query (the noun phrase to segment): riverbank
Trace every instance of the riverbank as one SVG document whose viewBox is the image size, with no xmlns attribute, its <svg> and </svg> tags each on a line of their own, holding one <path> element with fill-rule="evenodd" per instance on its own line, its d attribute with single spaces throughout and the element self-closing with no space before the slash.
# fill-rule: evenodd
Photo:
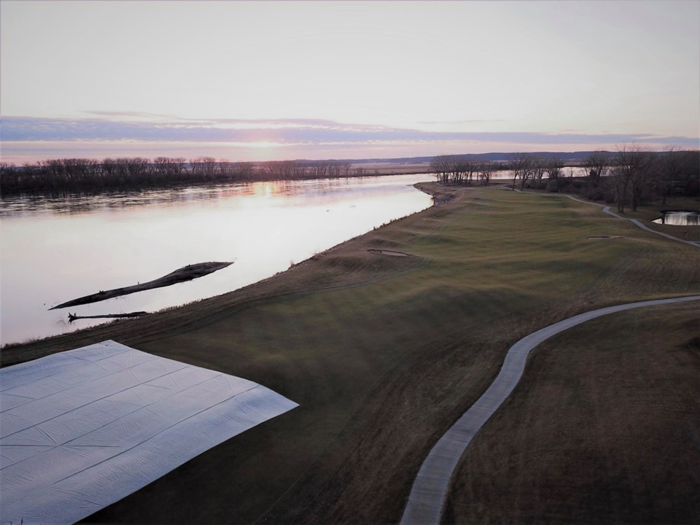
<svg viewBox="0 0 700 525">
<path fill-rule="evenodd" d="M 86 320 L 67 325 L 63 314 L 48 309 L 69 299 L 147 281 L 190 263 L 202 261 L 237 261 L 234 265 L 202 279 L 75 308 L 80 316 L 142 311 L 154 312 L 235 290 L 284 271 L 294 262 L 299 262 L 355 236 L 360 235 L 395 219 L 429 207 L 432 198 L 410 185 L 430 179 L 423 174 L 393 177 L 231 185 L 146 192 L 137 195 L 119 194 L 94 197 L 17 199 L 3 208 L 3 301 L 13 307 L 2 310 L 2 344 L 15 343 L 72 331 L 79 327 L 94 326 L 98 322 Z M 51 242 L 46 242 L 46 231 L 51 231 Z"/>
<path fill-rule="evenodd" d="M 598 208 L 562 197 L 547 198 L 490 188 L 433 187 L 451 200 L 346 242 L 269 279 L 231 293 L 137 319 L 116 322 L 50 339 L 2 349 L 2 365 L 110 338 L 143 351 L 251 379 L 300 404 L 298 409 L 237 437 L 196 458 L 138 492 L 90 517 L 91 522 L 129 521 L 196 522 L 200 521 L 353 523 L 398 522 L 418 468 L 437 438 L 476 400 L 495 377 L 507 349 L 525 334 L 580 312 L 619 303 L 700 292 L 700 271 L 697 249 L 653 235 L 601 213 Z M 377 256 L 368 250 L 400 251 L 409 257 Z M 663 458 L 649 458 L 659 476 L 664 475 Z M 607 421 L 604 398 L 596 407 L 596 417 Z M 566 482 L 568 473 L 557 469 L 552 483 Z M 594 424 L 576 430 L 582 437 L 594 432 Z M 588 239 L 600 236 L 619 237 L 612 243 Z M 631 487 L 630 493 L 638 498 L 654 498 Z M 562 495 L 542 485 L 543 494 Z M 612 470 L 617 458 L 605 457 Z M 556 410 L 541 416 L 560 417 Z M 634 330 L 625 334 L 634 343 Z"/>
</svg>

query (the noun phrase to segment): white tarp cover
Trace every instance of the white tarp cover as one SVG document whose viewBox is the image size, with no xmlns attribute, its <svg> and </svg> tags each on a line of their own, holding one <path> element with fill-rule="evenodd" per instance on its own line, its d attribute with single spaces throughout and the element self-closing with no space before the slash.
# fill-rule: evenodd
<svg viewBox="0 0 700 525">
<path fill-rule="evenodd" d="M 0 370 L 0 518 L 3 523 L 70 523 L 80 520 L 136 491 L 194 457 L 236 435 L 299 405 L 251 381 L 148 354 L 109 340 Z"/>
</svg>

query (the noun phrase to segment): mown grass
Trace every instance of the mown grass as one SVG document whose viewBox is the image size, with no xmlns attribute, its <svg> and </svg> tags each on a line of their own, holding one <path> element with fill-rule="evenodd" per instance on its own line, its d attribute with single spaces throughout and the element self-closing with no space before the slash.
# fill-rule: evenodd
<svg viewBox="0 0 700 525">
<path fill-rule="evenodd" d="M 615 303 L 700 292 L 700 250 L 664 239 L 602 214 L 598 208 L 561 197 L 546 198 L 492 188 L 454 189 L 456 199 L 357 238 L 256 286 L 173 311 L 11 349 L 3 358 L 3 364 L 110 337 L 145 351 L 258 381 L 299 403 L 300 407 L 216 447 L 134 494 L 90 517 L 88 521 L 283 523 L 385 523 L 399 520 L 414 477 L 429 448 L 460 414 L 477 399 L 496 374 L 507 348 L 525 334 L 576 313 Z M 389 257 L 368 253 L 367 249 L 395 249 L 412 257 Z M 604 241 L 587 239 L 601 234 L 621 237 Z"/>
<path fill-rule="evenodd" d="M 696 523 L 700 500 L 700 450 L 697 439 L 700 414 L 700 317 L 697 304 L 690 303 L 631 311 L 597 319 L 559 335 L 536 349 L 530 359 L 522 381 L 507 401 L 475 438 L 459 466 L 447 505 L 444 523 Z"/>
</svg>

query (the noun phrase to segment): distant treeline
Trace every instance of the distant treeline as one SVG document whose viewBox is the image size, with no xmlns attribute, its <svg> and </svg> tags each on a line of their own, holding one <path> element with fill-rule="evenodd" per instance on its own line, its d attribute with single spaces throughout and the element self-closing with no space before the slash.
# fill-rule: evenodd
<svg viewBox="0 0 700 525">
<path fill-rule="evenodd" d="M 0 164 L 0 194 L 7 195 L 26 193 L 95 192 L 113 190 L 124 190 L 144 188 L 156 188 L 187 184 L 191 184 L 334 178 L 373 175 L 369 170 L 362 168 L 352 168 L 349 162 L 321 161 L 298 161 L 238 162 L 219 161 L 210 157 L 199 157 L 194 159 L 159 157 L 153 160 L 139 157 L 129 158 L 107 158 L 103 160 L 85 159 L 57 159 L 26 163 L 21 166 L 5 163 Z"/>
<path fill-rule="evenodd" d="M 539 189 L 551 192 L 563 192 L 576 193 L 586 198 L 616 204 L 618 211 L 624 212 L 626 205 L 636 210 L 638 205 L 660 199 L 664 205 L 668 196 L 700 196 L 700 150 L 673 150 L 658 152 L 636 145 L 622 145 L 615 152 L 599 151 L 590 152 L 576 163 L 578 174 L 574 177 L 574 167 L 566 171 L 564 159 L 556 156 L 544 156 L 534 153 L 513 153 L 507 161 L 496 164 L 482 161 L 466 156 L 438 156 L 431 161 L 431 169 L 439 182 L 447 184 L 488 184 L 494 169 L 506 169 L 512 172 L 512 187 Z"/>
<path fill-rule="evenodd" d="M 530 154 L 542 158 L 553 158 L 563 161 L 567 166 L 572 165 L 576 165 L 591 154 L 594 151 L 552 152 L 543 151 L 539 152 L 531 152 Z M 487 153 L 470 153 L 449 155 L 462 160 L 470 160 L 484 163 L 489 162 L 493 162 L 499 164 L 509 161 L 512 157 L 512 153 L 504 152 L 491 152 Z M 351 160 L 352 164 L 357 165 L 364 163 L 376 163 L 380 162 L 385 163 L 403 164 L 430 163 L 435 159 L 435 156 L 422 156 L 418 157 L 382 158 L 357 159 Z"/>
</svg>

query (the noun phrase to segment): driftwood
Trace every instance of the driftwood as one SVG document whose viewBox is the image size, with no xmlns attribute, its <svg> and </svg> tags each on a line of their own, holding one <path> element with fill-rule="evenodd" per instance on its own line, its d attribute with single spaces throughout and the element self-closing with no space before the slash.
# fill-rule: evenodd
<svg viewBox="0 0 700 525">
<path fill-rule="evenodd" d="M 114 318 L 130 318 L 143 316 L 148 314 L 148 312 L 142 311 L 137 312 L 118 314 L 92 315 L 93 316 L 82 316 L 75 314 L 68 314 L 69 323 L 79 319 L 91 319 Z"/>
<path fill-rule="evenodd" d="M 78 298 L 58 305 L 50 309 L 51 310 L 93 303 L 125 295 L 156 288 L 169 286 L 178 283 L 195 279 L 209 274 L 229 266 L 234 263 L 230 262 L 205 262 L 186 266 L 158 279 L 144 283 L 140 283 L 136 285 L 104 291 Z"/>
</svg>

